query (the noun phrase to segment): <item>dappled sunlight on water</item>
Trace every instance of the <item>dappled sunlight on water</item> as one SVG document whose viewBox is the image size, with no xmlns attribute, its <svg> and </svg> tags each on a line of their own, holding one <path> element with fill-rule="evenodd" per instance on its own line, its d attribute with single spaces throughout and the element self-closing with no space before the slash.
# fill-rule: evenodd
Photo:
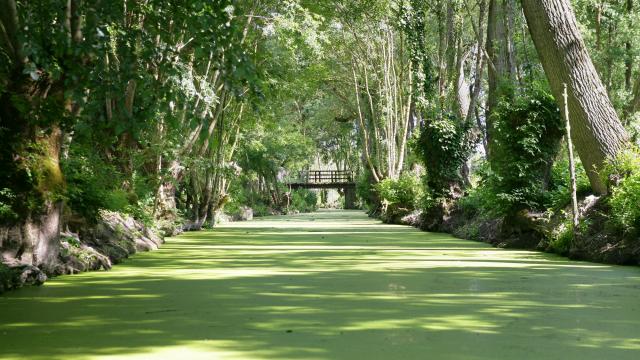
<svg viewBox="0 0 640 360">
<path fill-rule="evenodd" d="M 485 244 L 456 239 L 444 234 L 424 233 L 408 227 L 382 224 L 354 211 L 330 211 L 296 216 L 263 218 L 256 221 L 228 224 L 213 231 L 190 233 L 168 240 L 161 250 L 138 255 L 108 272 L 96 272 L 58 278 L 39 288 L 27 288 L 0 296 L 0 359 L 147 359 L 151 358 L 184 359 L 514 359 L 636 359 L 640 357 L 640 269 L 570 261 L 557 256 L 532 252 L 495 249 Z"/>
</svg>

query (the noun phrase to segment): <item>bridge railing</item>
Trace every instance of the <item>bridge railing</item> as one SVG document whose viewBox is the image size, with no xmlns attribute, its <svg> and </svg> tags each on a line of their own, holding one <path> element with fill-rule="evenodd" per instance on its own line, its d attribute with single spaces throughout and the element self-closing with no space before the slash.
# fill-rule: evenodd
<svg viewBox="0 0 640 360">
<path fill-rule="evenodd" d="M 353 172 L 348 170 L 310 170 L 306 171 L 299 171 L 297 179 L 293 180 L 293 182 L 307 184 L 320 184 L 343 183 L 352 183 L 354 180 Z"/>
</svg>

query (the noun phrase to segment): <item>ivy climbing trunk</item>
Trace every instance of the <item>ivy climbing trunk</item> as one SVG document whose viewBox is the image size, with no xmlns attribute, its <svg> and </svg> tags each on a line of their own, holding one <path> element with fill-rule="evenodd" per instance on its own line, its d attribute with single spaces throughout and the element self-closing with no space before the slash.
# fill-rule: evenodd
<svg viewBox="0 0 640 360">
<path fill-rule="evenodd" d="M 563 84 L 568 83 L 568 103 L 571 116 L 571 135 L 580 158 L 586 170 L 592 187 L 595 192 L 602 194 L 607 193 L 607 184 L 599 173 L 606 159 L 614 158 L 619 151 L 628 144 L 628 137 L 608 97 L 607 92 L 590 58 L 579 30 L 576 18 L 569 0 L 521 0 L 529 29 L 556 101 L 562 100 Z"/>
</svg>

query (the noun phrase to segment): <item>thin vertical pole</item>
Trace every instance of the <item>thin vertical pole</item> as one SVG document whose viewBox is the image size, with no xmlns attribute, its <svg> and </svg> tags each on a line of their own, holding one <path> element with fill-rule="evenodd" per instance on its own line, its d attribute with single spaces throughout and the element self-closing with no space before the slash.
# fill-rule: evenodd
<svg viewBox="0 0 640 360">
<path fill-rule="evenodd" d="M 565 119 L 566 125 L 566 134 L 569 159 L 569 165 L 571 185 L 571 189 L 572 207 L 573 216 L 574 236 L 579 222 L 579 214 L 577 198 L 577 189 L 574 157 L 573 150 L 573 146 L 571 136 L 571 130 L 569 118 L 568 97 L 567 85 L 568 84 L 564 83 L 563 88 L 564 110 Z"/>
</svg>

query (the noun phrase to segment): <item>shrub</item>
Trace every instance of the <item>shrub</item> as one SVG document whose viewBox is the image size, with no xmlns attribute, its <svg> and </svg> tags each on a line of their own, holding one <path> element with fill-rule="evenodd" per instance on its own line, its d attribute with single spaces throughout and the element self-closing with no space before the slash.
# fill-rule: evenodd
<svg viewBox="0 0 640 360">
<path fill-rule="evenodd" d="M 223 209 L 225 213 L 233 216 L 239 214 L 242 206 L 248 206 L 254 209 L 254 215 L 255 213 L 255 207 L 253 203 L 253 196 L 248 196 L 251 195 L 251 190 L 249 189 L 244 181 L 232 181 L 230 188 L 227 192 L 231 195 L 229 201 L 225 204 Z"/>
<path fill-rule="evenodd" d="M 481 175 L 479 184 L 474 188 L 468 190 L 467 195 L 459 199 L 457 203 L 458 207 L 469 217 L 474 217 L 480 215 L 484 217 L 490 217 L 496 215 L 501 215 L 505 213 L 508 207 L 504 207 L 504 203 L 499 200 L 495 191 L 491 180 L 493 175 L 488 165 L 486 165 L 481 167 L 478 171 Z"/>
<path fill-rule="evenodd" d="M 129 197 L 128 193 L 125 191 L 120 189 L 116 189 L 107 193 L 106 199 L 104 204 L 104 208 L 108 210 L 117 211 L 123 211 L 130 206 Z"/>
<path fill-rule="evenodd" d="M 405 208 L 411 210 L 415 209 L 421 202 L 424 195 L 423 185 L 418 177 L 411 174 L 405 173 L 400 176 L 399 180 L 385 179 L 375 185 L 375 189 L 378 193 L 380 198 L 389 205 L 393 205 L 400 208 Z"/>
<path fill-rule="evenodd" d="M 269 216 L 271 213 L 270 208 L 266 205 L 262 203 L 255 203 L 252 205 L 252 209 L 255 217 Z"/>
<path fill-rule="evenodd" d="M 12 190 L 8 188 L 4 188 L 0 190 L 0 223 L 6 223 L 17 220 L 20 216 L 12 209 L 12 202 L 15 201 L 16 197 Z"/>
<path fill-rule="evenodd" d="M 380 205 L 380 200 L 377 193 L 375 189 L 374 181 L 371 174 L 369 170 L 365 170 L 358 178 L 356 184 L 356 195 L 361 201 L 370 211 L 378 209 Z"/>
<path fill-rule="evenodd" d="M 547 192 L 545 192 L 543 202 L 546 209 L 559 210 L 565 207 L 571 203 L 570 177 L 568 155 L 564 152 L 563 157 L 555 162 L 552 168 Z M 591 191 L 591 186 L 585 170 L 580 161 L 576 159 L 576 174 L 577 196 L 588 195 Z"/>
<path fill-rule="evenodd" d="M 67 186 L 66 197 L 67 199 L 66 204 L 74 211 L 90 221 L 97 219 L 99 210 L 113 207 L 109 203 L 113 201 L 110 194 L 114 181 L 114 175 L 118 173 L 113 169 L 108 167 L 96 157 L 91 158 L 81 153 L 73 153 L 62 162 L 62 168 L 66 178 Z"/>
<path fill-rule="evenodd" d="M 549 250 L 559 254 L 564 255 L 568 254 L 573 240 L 574 232 L 573 225 L 570 219 L 561 224 L 554 234 L 550 237 Z"/>
<path fill-rule="evenodd" d="M 616 174 L 619 178 L 616 184 L 612 184 L 611 192 L 608 202 L 611 208 L 611 221 L 614 226 L 620 229 L 627 234 L 632 235 L 637 234 L 640 229 L 640 153 L 637 148 L 622 151 L 614 161 L 610 161 L 606 164 L 604 173 L 609 174 Z"/>
<path fill-rule="evenodd" d="M 121 211 L 122 212 L 130 215 L 137 220 L 141 221 L 143 223 L 147 226 L 151 226 L 154 225 L 155 221 L 153 214 L 154 201 L 154 197 L 151 193 L 148 196 L 140 200 L 133 202 L 132 203 L 130 199 L 130 204 L 124 207 Z"/>
<path fill-rule="evenodd" d="M 316 193 L 310 190 L 306 189 L 300 189 L 292 191 L 289 209 L 300 212 L 312 212 L 317 210 L 317 203 L 318 199 Z"/>
</svg>

